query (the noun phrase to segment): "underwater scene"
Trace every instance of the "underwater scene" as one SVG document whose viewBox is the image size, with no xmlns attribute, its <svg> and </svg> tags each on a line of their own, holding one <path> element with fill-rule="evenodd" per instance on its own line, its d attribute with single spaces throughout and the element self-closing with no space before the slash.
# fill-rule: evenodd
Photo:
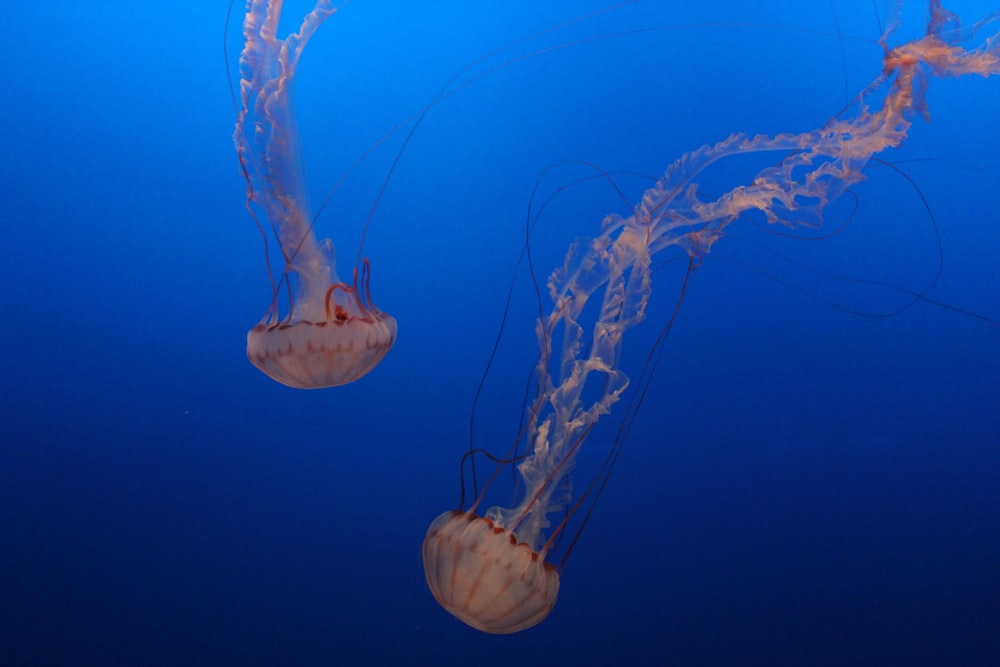
<svg viewBox="0 0 1000 667">
<path fill-rule="evenodd" d="M 5 209 L 0 265 L 9 316 L 0 341 L 0 667 L 54 665 L 1000 665 L 1000 207 L 1000 7 L 981 1 L 765 2 L 285 0 L 106 3 L 19 4 L 8 9 L 0 69 Z"/>
</svg>

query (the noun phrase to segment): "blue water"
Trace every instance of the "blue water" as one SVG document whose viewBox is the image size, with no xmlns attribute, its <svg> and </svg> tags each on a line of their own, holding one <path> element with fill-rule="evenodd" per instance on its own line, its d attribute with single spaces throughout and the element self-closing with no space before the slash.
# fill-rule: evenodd
<svg viewBox="0 0 1000 667">
<path fill-rule="evenodd" d="M 436 605 L 423 580 L 419 546 L 430 520 L 456 505 L 473 395 L 489 355 L 521 244 L 532 186 L 546 164 L 583 159 L 613 173 L 625 196 L 634 200 L 679 155 L 733 133 L 801 132 L 820 126 L 881 71 L 880 23 L 869 3 L 690 3 L 644 2 L 521 43 L 473 71 L 486 76 L 433 108 L 408 145 L 374 216 L 366 242 L 375 302 L 399 320 L 399 341 L 380 367 L 354 385 L 311 393 L 286 389 L 257 372 L 244 357 L 245 333 L 264 314 L 269 296 L 260 237 L 244 207 L 244 187 L 231 141 L 234 117 L 222 54 L 226 2 L 139 3 L 110 0 L 99 3 L 19 3 L 5 10 L 6 38 L 0 47 L 3 219 L 0 265 L 6 320 L 0 331 L 0 665 L 514 665 L 777 665 L 1000 664 L 1000 273 L 996 272 L 1000 82 L 976 77 L 930 82 L 927 98 L 932 123 L 918 118 L 904 147 L 883 155 L 913 180 L 879 164 L 827 218 L 845 231 L 826 241 L 783 239 L 749 220 L 735 223 L 696 273 L 615 474 L 562 574 L 560 599 L 552 615 L 536 628 L 500 639 L 466 628 Z M 317 203 L 365 148 L 428 101 L 453 74 L 486 52 L 600 6 L 600 1 L 418 3 L 354 1 L 324 25 L 304 52 L 296 92 L 309 189 Z M 524 383 L 536 353 L 531 285 L 521 272 L 500 355 L 477 413 L 476 445 L 502 452 L 516 431 Z M 532 238 L 536 271 L 547 276 L 575 237 L 596 234 L 603 215 L 628 209 L 605 183 L 574 186 L 544 214 Z M 364 221 L 403 138 L 396 134 L 350 175 L 317 222 L 350 268 Z M 677 299 L 681 265 L 674 261 L 656 272 L 648 321 L 626 336 L 623 368 L 634 376 Z M 576 472 L 577 490 L 590 483 L 618 425 L 614 414 L 589 437 Z M 735 161 L 708 174 L 703 187 L 717 194 L 752 177 L 770 157 Z M 909 3 L 897 41 L 921 35 L 926 8 Z M 924 301 L 889 316 L 910 301 L 903 291 L 854 278 L 920 291 L 941 268 L 941 276 Z M 986 1 L 948 5 L 970 21 L 993 10 Z M 546 193 L 584 173 L 567 166 L 549 174 Z M 229 28 L 228 62 L 235 67 L 240 43 L 239 19 Z M 494 65 L 583 38 L 581 43 L 519 60 L 485 75 Z M 285 9 L 294 25 L 308 5 L 289 1 Z M 495 500 L 510 500 L 512 481 L 503 475 Z"/>
</svg>

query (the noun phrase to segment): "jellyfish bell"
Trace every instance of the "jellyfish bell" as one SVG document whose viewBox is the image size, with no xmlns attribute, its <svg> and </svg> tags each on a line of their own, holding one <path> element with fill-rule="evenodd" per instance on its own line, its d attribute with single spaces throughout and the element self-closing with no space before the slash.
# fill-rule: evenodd
<svg viewBox="0 0 1000 667">
<path fill-rule="evenodd" d="M 313 315 L 307 307 L 298 311 L 306 314 L 294 320 L 264 321 L 253 327 L 247 334 L 247 356 L 253 365 L 276 381 L 290 387 L 304 389 L 326 388 L 350 383 L 364 376 L 382 361 L 396 340 L 397 324 L 393 317 L 377 309 L 371 301 L 368 284 L 369 265 L 366 260 L 363 264 L 363 279 L 360 285 L 352 286 L 341 283 L 331 284 L 325 292 L 323 310 Z"/>
<path fill-rule="evenodd" d="M 266 264 L 272 292 L 271 303 L 262 321 L 248 332 L 246 353 L 252 364 L 271 378 L 292 388 L 313 389 L 343 385 L 361 378 L 381 362 L 396 341 L 396 320 L 373 305 L 370 292 L 370 267 L 359 246 L 358 259 L 351 284 L 338 279 L 333 246 L 330 241 L 318 242 L 314 232 L 314 220 L 306 193 L 292 92 L 295 72 L 302 51 L 319 26 L 339 9 L 329 0 L 318 0 L 297 31 L 282 39 L 277 36 L 282 6 L 280 0 L 248 0 L 243 27 L 244 45 L 240 58 L 239 100 L 233 99 L 238 111 L 234 140 L 247 188 L 246 205 L 264 238 Z M 270 239 L 274 238 L 284 266 L 277 281 L 271 270 Z"/>
<path fill-rule="evenodd" d="M 423 560 L 426 580 L 434 597 L 444 609 L 471 627 L 492 634 L 510 634 L 532 627 L 546 618 L 555 605 L 559 589 L 559 576 L 555 567 L 544 560 L 544 555 L 489 519 L 459 510 L 452 510 L 442 514 L 433 521 L 423 543 Z"/>
</svg>

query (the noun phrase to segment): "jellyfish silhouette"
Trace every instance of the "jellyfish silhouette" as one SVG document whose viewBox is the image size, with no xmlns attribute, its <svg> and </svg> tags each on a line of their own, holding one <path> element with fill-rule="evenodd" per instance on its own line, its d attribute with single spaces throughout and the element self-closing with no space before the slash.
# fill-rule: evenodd
<svg viewBox="0 0 1000 667">
<path fill-rule="evenodd" d="M 301 389 L 323 388 L 351 383 L 368 373 L 383 359 L 396 340 L 396 319 L 374 307 L 370 292 L 370 268 L 367 259 L 360 261 L 349 284 L 337 277 L 333 243 L 317 241 L 303 176 L 293 99 L 294 74 L 302 51 L 319 26 L 337 10 L 329 0 L 320 0 L 304 18 L 298 31 L 280 40 L 277 33 L 282 6 L 281 0 L 247 0 L 243 29 L 244 45 L 240 58 L 240 101 L 234 139 L 247 188 L 246 204 L 264 238 L 267 269 L 272 291 L 271 302 L 261 321 L 247 335 L 247 357 L 261 371 L 282 384 Z M 270 266 L 269 239 L 273 235 L 285 266 L 276 280 Z M 287 302 L 287 313 L 280 314 L 282 301 Z"/>
<path fill-rule="evenodd" d="M 490 507 L 481 517 L 477 513 L 483 494 L 468 508 L 448 511 L 433 520 L 423 543 L 424 575 L 435 598 L 446 610 L 475 629 L 498 634 L 517 632 L 541 622 L 555 606 L 565 554 L 558 567 L 545 560 L 587 494 L 598 497 L 616 461 L 624 436 L 620 430 L 598 477 L 575 502 L 570 498 L 568 477 L 580 448 L 598 419 L 609 413 L 628 387 L 630 378 L 618 367 L 624 332 L 644 319 L 652 288 L 651 258 L 669 247 L 678 248 L 688 256 L 687 272 L 672 314 L 653 347 L 661 345 L 678 312 L 689 279 L 727 227 L 746 213 L 757 211 L 772 225 L 819 227 L 826 206 L 863 178 L 862 170 L 875 154 L 900 145 L 906 137 L 915 112 L 926 113 L 923 94 L 930 76 L 1000 75 L 1000 41 L 995 33 L 998 12 L 963 30 L 955 16 L 931 1 L 931 19 L 925 36 L 891 49 L 884 35 L 883 71 L 858 97 L 855 116 L 832 119 L 816 130 L 795 134 L 746 136 L 739 134 L 685 154 L 670 166 L 627 217 L 606 216 L 600 236 L 572 244 L 563 264 L 547 280 L 552 309 L 535 324 L 540 353 L 535 372 L 536 391 L 524 431 L 529 451 L 517 464 L 522 497 L 514 508 Z M 758 173 L 750 184 L 735 187 L 716 199 L 703 198 L 695 180 L 706 167 L 722 159 L 752 152 L 784 152 L 777 164 Z M 652 366 L 648 360 L 629 407 L 633 416 L 640 405 Z M 547 538 L 550 514 L 562 512 L 564 517 Z M 978 35 L 985 40 L 967 51 L 959 43 Z M 512 448 L 485 486 L 514 458 Z M 596 315 L 586 305 L 599 298 Z M 561 334 L 561 347 L 554 351 L 556 336 Z"/>
</svg>

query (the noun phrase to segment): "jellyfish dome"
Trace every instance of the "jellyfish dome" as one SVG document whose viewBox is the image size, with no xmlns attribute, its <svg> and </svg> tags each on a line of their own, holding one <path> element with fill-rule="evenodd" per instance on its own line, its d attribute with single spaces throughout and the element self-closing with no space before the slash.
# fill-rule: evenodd
<svg viewBox="0 0 1000 667">
<path fill-rule="evenodd" d="M 558 571 L 527 543 L 519 542 L 514 534 L 496 525 L 491 519 L 478 517 L 474 513 L 454 510 L 441 514 L 430 526 L 423 545 L 423 557 L 426 579 L 434 597 L 444 609 L 471 627 L 492 634 L 510 634 L 532 627 L 546 618 L 556 603 L 559 587 Z"/>
<path fill-rule="evenodd" d="M 253 327 L 247 334 L 247 356 L 253 365 L 276 381 L 290 387 L 302 389 L 324 388 L 348 384 L 367 374 L 385 357 L 396 340 L 397 324 L 393 317 L 379 310 L 371 303 L 366 280 L 362 290 L 339 283 L 330 286 L 326 292 L 322 317 L 307 319 L 300 317 L 294 320 L 264 321 Z M 368 264 L 364 265 L 366 278 Z"/>
</svg>

